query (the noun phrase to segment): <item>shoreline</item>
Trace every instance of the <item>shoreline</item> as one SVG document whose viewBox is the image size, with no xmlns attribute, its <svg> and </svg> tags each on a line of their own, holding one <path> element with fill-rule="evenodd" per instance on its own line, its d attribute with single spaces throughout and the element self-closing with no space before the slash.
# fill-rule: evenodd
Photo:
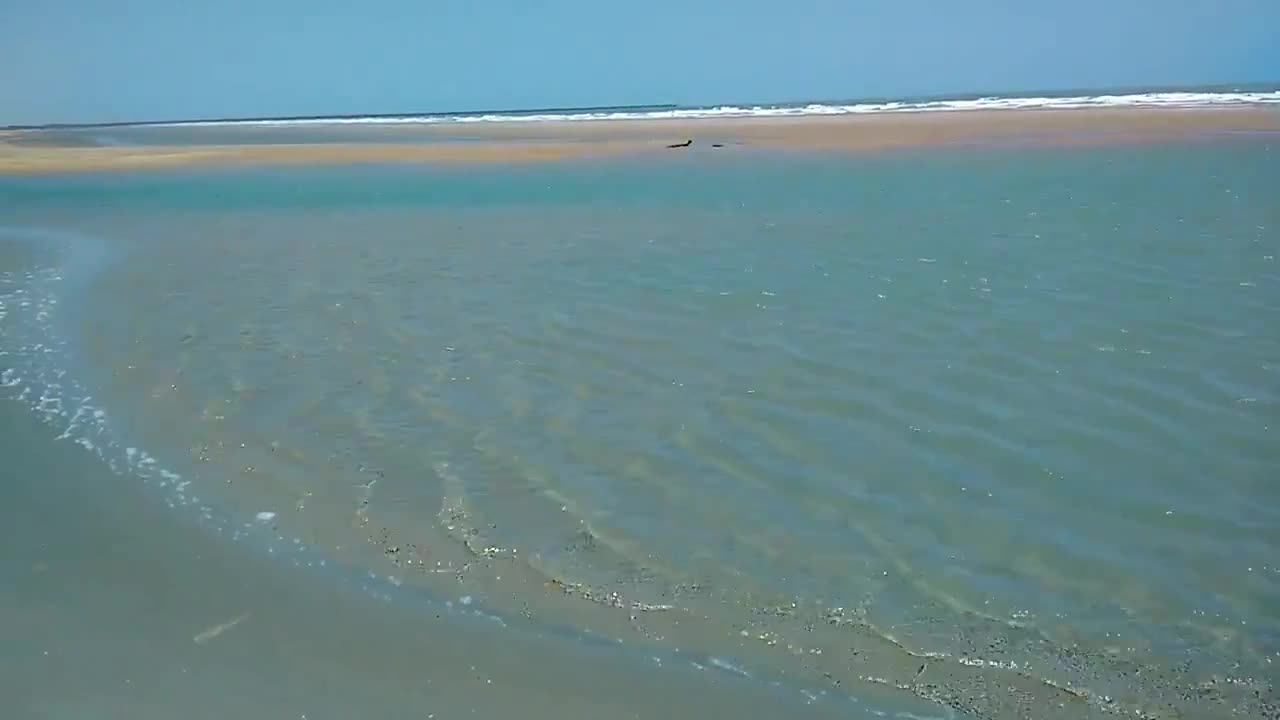
<svg viewBox="0 0 1280 720">
<path fill-rule="evenodd" d="M 412 163 L 469 164 L 534 162 L 671 152 L 667 145 L 693 140 L 693 150 L 737 151 L 746 148 L 856 152 L 900 148 L 979 143 L 997 145 L 1032 144 L 1045 145 L 1169 141 L 1223 133 L 1280 133 L 1280 110 L 1262 106 L 1240 107 L 1019 109 L 825 116 L 565 121 L 453 125 L 387 126 L 385 142 L 289 142 L 290 127 L 273 128 L 282 136 L 278 143 L 104 146 L 24 145 L 22 139 L 48 137 L 49 131 L 10 131 L 0 135 L 0 175 L 135 170 L 197 166 L 290 165 L 364 163 Z"/>
<path fill-rule="evenodd" d="M 1230 539 L 1177 576 L 1128 579 L 1152 546 L 1095 565 L 1084 583 L 1071 553 L 1044 542 L 1043 562 L 971 541 L 944 513 L 928 521 L 948 545 L 975 551 L 958 567 L 871 514 L 826 492 L 796 493 L 772 528 L 755 522 L 779 496 L 769 477 L 795 466 L 836 486 L 860 458 L 799 439 L 792 418 L 832 419 L 830 438 L 865 429 L 845 419 L 864 412 L 868 434 L 891 448 L 846 482 L 855 495 L 879 476 L 988 472 L 995 491 L 1026 469 L 1023 449 L 1100 416 L 1067 402 L 1015 448 L 979 448 L 940 467 L 917 452 L 953 453 L 978 417 L 957 408 L 1000 372 L 1046 374 L 1058 363 L 1091 369 L 1062 384 L 992 397 L 1002 417 L 1082 391 L 1098 398 L 1153 363 L 1200 358 L 1202 328 L 1235 330 L 1226 368 L 1257 365 L 1247 319 L 1265 301 L 1270 265 L 1239 262 L 1264 251 L 1274 136 L 1246 140 L 1034 153 L 929 150 L 810 160 L 765 150 L 753 155 L 678 157 L 463 171 L 317 167 L 299 172 L 63 176 L 2 182 L 9 225 L 43 230 L 13 246 L 4 268 L 69 268 L 11 283 L 2 346 L 22 353 L 7 378 L 33 418 L 63 412 L 53 426 L 4 425 L 20 481 L 57 478 L 83 503 L 33 513 L 22 483 L 9 511 L 30 526 L 6 545 L 19 569 L 30 554 L 86 591 L 85 605 L 65 608 L 64 656 L 143 641 L 159 651 L 131 663 L 203 660 L 209 651 L 275 652 L 254 634 L 314 637 L 326 626 L 282 617 L 319 617 L 339 629 L 328 643 L 271 656 L 306 673 L 305 657 L 331 662 L 362 688 L 403 664 L 434 668 L 450 658 L 390 644 L 362 618 L 382 606 L 363 602 L 364 571 L 395 574 L 372 588 L 394 598 L 391 626 L 420 628 L 436 646 L 479 646 L 454 660 L 493 675 L 484 647 L 511 647 L 499 637 L 421 623 L 420 594 L 491 609 L 517 629 L 583 628 L 600 637 L 695 651 L 700 665 L 812 690 L 832 682 L 857 696 L 900 693 L 912 702 L 971 702 L 973 714 L 1014 717 L 1013 701 L 1083 717 L 1103 693 L 1116 697 L 1115 712 L 1163 705 L 1212 718 L 1259 708 L 1273 696 L 1271 686 L 1227 688 L 1201 713 L 1183 693 L 1218 668 L 1256 674 L 1267 645 L 1217 643 L 1212 619 L 1165 629 L 1164 618 L 1192 617 L 1235 536 L 1240 560 L 1267 561 L 1224 508 L 1203 520 Z M 1184 384 L 1198 401 L 1194 418 L 1222 424 L 1244 488 L 1269 457 L 1256 425 L 1265 377 L 1229 375 L 1206 402 L 1199 384 Z M 199 568 L 195 579 L 170 571 L 165 557 L 77 537 L 53 563 L 34 541 L 76 533 L 131 493 L 158 506 L 176 500 L 176 523 L 122 511 L 137 538 Z M 1145 451 L 1172 442 L 1200 450 L 1195 420 L 1134 437 L 1135 452 L 1101 439 L 1046 456 L 1055 468 L 1162 466 Z M 260 599 L 225 596 L 188 614 L 150 602 L 151 617 L 93 613 L 101 585 L 165 589 L 166 583 L 208 603 L 217 587 L 262 587 Z M 945 404 L 931 408 L 910 395 L 938 360 L 962 358 L 981 335 L 1020 349 L 938 377 Z M 275 519 L 227 550 L 228 574 L 194 561 L 218 550 L 157 529 L 195 525 L 208 536 Z M 59 628 L 40 625 L 16 652 L 37 660 L 17 668 L 14 688 L 96 674 L 88 668 L 40 676 L 39 657 Z M 130 493 L 99 467 L 29 466 L 26 459 L 86 457 L 69 440 L 106 447 L 101 465 L 138 468 Z M 1026 528 L 997 521 L 1071 501 L 1067 491 L 1028 503 L 958 505 L 993 514 L 998 539 Z M 1253 628 L 1270 628 L 1266 587 L 1224 597 Z M 600 684 L 550 642 L 514 656 Z M 1124 540 L 1143 511 L 1124 507 L 1079 529 Z M 1114 630 L 1156 641 L 1119 657 L 1106 654 Z M 795 375 L 760 352 L 801 348 L 809 359 Z M 888 393 L 811 401 L 835 382 Z M 1065 308 L 1071 336 L 1044 336 L 1040 320 Z M 104 624 L 136 633 L 91 644 L 73 640 Z M 608 502 L 613 474 L 641 489 L 625 504 Z M 89 252 L 99 245 L 127 261 L 100 275 Z M 726 507 L 715 491 L 751 484 L 764 490 Z M 62 255 L 44 254 L 58 231 L 86 234 Z M 289 569 L 318 555 L 354 573 Z M 895 497 L 952 498 L 928 480 Z M 87 582 L 78 565 L 102 557 L 107 582 Z M 652 530 L 609 519 L 612 509 L 655 519 Z M 337 594 L 351 593 L 351 613 L 306 598 Z M 653 662 L 687 678 L 690 666 L 661 651 Z M 1178 460 L 1213 468 L 1222 456 L 1213 448 Z M 1191 491 L 1158 496 L 1164 507 L 1195 506 Z M 33 712 L 57 712 L 53 689 L 32 699 Z M 1197 666 L 1178 676 L 1181 647 L 1199 649 Z M 931 344 L 895 330 L 904 318 L 929 332 Z M 287 709 L 228 680 L 231 695 Z M 993 586 L 968 568 L 1009 568 Z M 848 620 L 836 603 L 861 597 L 864 610 Z M 390 681 L 377 693 L 403 699 L 409 685 Z M 1100 412 L 1125 437 L 1134 419 Z M 1144 532 L 1159 533 L 1170 521 L 1157 508 Z M 488 711 L 506 715 L 522 698 L 514 693 Z M 510 668 L 493 679 L 503 689 L 524 676 Z M 857 357 L 877 331 L 886 349 Z M 618 667 L 648 669 L 643 649 Z M 160 581 L 117 573 L 125 561 Z M 920 425 L 944 440 L 915 446 Z M 880 410 L 897 393 L 909 415 Z M 764 455 L 720 437 L 763 442 Z M 538 675 L 534 687 L 577 693 Z M 1151 328 L 1121 340 L 1115 325 Z M 151 631 L 168 617 L 172 644 Z M 192 669 L 210 679 L 219 666 L 201 661 Z M 975 668 L 969 648 L 993 648 Z M 738 366 L 728 378 L 707 357 Z M 468 673 L 433 675 L 461 686 Z M 1191 325 L 1161 325 L 1171 311 Z M 82 547 L 113 549 L 77 560 Z M 791 319 L 786 335 L 765 325 Z M 813 540 L 786 541 L 793 527 Z"/>
<path fill-rule="evenodd" d="M 0 515 L 6 529 L 0 555 L 0 609 L 11 621 L 0 666 L 0 711 L 15 718 L 114 716 L 153 719 L 176 717 L 306 717 L 314 720 L 372 716 L 454 717 L 475 712 L 491 717 L 518 716 L 541 720 L 611 716 L 676 717 L 738 716 L 838 718 L 848 707 L 834 700 L 813 704 L 754 680 L 647 662 L 641 654 L 568 641 L 527 628 L 408 607 L 329 582 L 330 578 L 287 565 L 200 529 L 151 498 L 128 478 L 115 476 L 89 453 L 55 440 L 50 428 L 4 393 L 0 393 L 0 431 L 8 442 L 7 468 L 15 470 Z"/>
<path fill-rule="evenodd" d="M 70 501 L 33 511 L 27 500 L 42 504 L 41 494 L 20 484 L 6 509 L 29 526 L 36 517 L 41 531 L 60 538 L 93 532 L 95 516 L 121 517 L 138 549 L 83 557 L 83 547 L 114 546 L 114 541 L 74 541 L 54 560 L 38 533 L 19 522 L 9 522 L 11 542 L 0 553 L 0 578 L 8 570 L 24 578 L 28 562 L 47 572 L 77 574 L 76 597 L 22 641 L 5 677 L 16 677 L 14 688 L 38 688 L 22 700 L 36 713 L 62 703 L 78 706 L 82 697 L 60 698 L 63 675 L 41 675 L 39 662 L 27 662 L 53 642 L 62 654 L 99 656 L 136 639 L 138 626 L 170 625 L 145 651 L 117 657 L 124 674 L 173 656 L 188 658 L 207 676 L 227 674 L 219 662 L 203 663 L 205 651 L 235 637 L 242 652 L 276 656 L 290 667 L 330 666 L 384 698 L 416 700 L 410 683 L 381 677 L 401 665 L 427 669 L 457 690 L 420 705 L 451 716 L 474 706 L 473 693 L 486 692 L 491 715 L 562 719 L 633 713 L 647 717 L 741 716 L 768 707 L 767 717 L 843 717 L 850 702 L 930 716 L 933 701 L 870 685 L 844 694 L 806 685 L 768 663 L 747 672 L 707 649 L 664 646 L 640 635 L 610 606 L 585 601 L 574 607 L 573 618 L 609 616 L 609 625 L 583 626 L 530 609 L 565 595 L 544 582 L 511 585 L 525 590 L 524 612 L 491 599 L 506 588 L 481 578 L 463 587 L 451 571 L 442 583 L 405 581 L 405 566 L 385 576 L 369 559 L 383 559 L 385 545 L 372 544 L 372 557 L 359 551 L 361 537 L 326 532 L 350 520 L 350 505 L 319 521 L 320 531 L 293 538 L 275 522 L 276 511 L 291 504 L 249 502 L 249 510 L 272 508 L 248 522 L 226 495 L 206 504 L 184 490 L 188 482 L 142 450 L 126 445 L 106 423 L 118 411 L 87 394 L 76 365 L 38 360 L 33 367 L 0 361 L 0 447 L 14 447 L 8 466 L 43 491 L 45 478 L 56 478 Z M 145 617 L 129 612 L 98 612 L 103 591 L 78 569 L 87 562 L 108 579 L 129 571 L 129 587 L 162 595 L 157 585 L 182 588 L 165 593 L 195 600 L 174 604 L 151 603 Z M 67 296 L 33 293 L 6 307 L 5 287 L 0 282 L 0 314 L 36 319 L 49 308 L 81 304 Z M 8 240 L 0 231 L 0 274 L 46 266 L 31 255 L 53 248 Z M 327 717 L 305 701 L 320 689 L 299 682 L 299 694 L 235 692 L 265 707 L 307 707 L 307 717 Z M 432 557 L 456 569 L 474 560 L 471 549 L 448 534 L 427 543 Z M 332 640 L 318 651 L 288 647 L 254 632 Z M 424 627 L 431 638 L 389 638 L 378 626 L 381 617 L 398 627 Z M 63 347 L 59 333 L 15 336 L 15 347 Z M 121 712 L 137 718 L 136 703 L 159 707 L 171 718 L 170 700 L 149 697 L 122 699 Z M 0 608 L 23 614 L 37 611 L 0 590 Z M 124 628 L 131 636 L 95 632 L 86 640 L 85 624 Z M 272 664 L 250 663 L 251 675 L 275 678 Z M 183 689 L 191 704 L 209 703 L 201 688 Z M 336 506 L 319 501 L 307 507 L 308 520 Z M 74 674 L 96 685 L 102 673 L 77 668 Z M 93 688 L 82 694 L 85 705 L 104 702 Z M 201 559 L 217 555 L 226 567 L 210 568 Z M 185 562 L 195 569 L 183 574 L 167 566 Z M 250 598 L 237 591 L 244 586 L 263 589 Z M 440 651 L 439 646 L 476 648 L 474 652 Z M 626 694 L 606 690 L 613 683 L 627 686 Z M 57 269 L 79 265 L 65 260 L 53 263 Z M 377 698 L 360 697 L 359 702 L 377 707 Z M 223 602 L 195 608 L 217 595 Z M 346 707 L 338 718 L 361 714 Z M 524 671 L 533 662 L 546 672 Z M 661 700 L 646 699 L 663 688 Z M 477 674 L 484 685 L 467 682 Z M 168 677 L 165 686 L 185 679 Z"/>
</svg>

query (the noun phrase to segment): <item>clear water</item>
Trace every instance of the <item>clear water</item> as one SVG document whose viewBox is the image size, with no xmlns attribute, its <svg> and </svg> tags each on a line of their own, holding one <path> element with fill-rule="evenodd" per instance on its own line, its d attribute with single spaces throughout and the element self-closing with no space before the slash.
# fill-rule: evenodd
<svg viewBox="0 0 1280 720">
<path fill-rule="evenodd" d="M 1262 717 L 1276 709 L 1275 664 L 1280 662 L 1279 332 L 1280 149 L 1262 137 L 1179 145 L 1053 149 L 951 149 L 854 156 L 763 154 L 473 169 L 362 167 L 0 179 L 8 250 L 50 254 L 48 275 L 7 273 L 0 284 L 0 369 L 69 436 L 120 444 L 120 468 L 166 467 L 159 483 L 180 504 L 271 531 L 336 563 L 472 603 L 486 611 L 619 640 L 634 652 L 690 652 L 725 671 L 814 692 L 895 698 L 973 717 Z M 74 417 L 82 404 L 103 411 L 102 423 Z"/>
</svg>

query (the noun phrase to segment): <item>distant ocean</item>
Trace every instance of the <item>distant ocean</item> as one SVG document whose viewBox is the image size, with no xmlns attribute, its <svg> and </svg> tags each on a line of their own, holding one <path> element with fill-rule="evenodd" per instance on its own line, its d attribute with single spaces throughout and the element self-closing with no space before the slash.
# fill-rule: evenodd
<svg viewBox="0 0 1280 720">
<path fill-rule="evenodd" d="M 716 118 L 821 116 L 902 112 L 929 112 L 975 110 L 1096 108 L 1103 107 L 1217 107 L 1243 105 L 1280 105 L 1280 83 L 1167 89 L 1135 88 L 1116 89 L 1103 93 L 1083 91 L 1047 91 L 1002 95 L 979 94 L 906 98 L 871 98 L 770 103 L 730 103 L 707 105 L 644 105 L 421 113 L 244 118 L 161 120 L 97 124 L 84 127 L 136 126 L 141 125 L 162 126 L 356 124 L 418 124 L 512 122 L 558 122 Z"/>
<path fill-rule="evenodd" d="M 478 618 L 712 682 L 717 677 L 775 689 L 799 710 L 820 704 L 907 718 L 1274 718 L 1280 647 L 1280 331 L 1280 139 L 1261 134 L 1132 145 L 913 148 L 872 154 L 681 154 L 514 165 L 206 168 L 0 178 L 0 381 L 6 406 L 40 417 L 63 452 L 85 453 L 195 526 L 272 558 L 284 573 L 307 573 L 433 617 Z M 1009 107 L 1280 104 L 1280 90 L 1067 96 L 325 119 L 316 122 L 440 122 L 815 114 Z M 0 436 L 0 476 L 10 459 L 42 451 Z"/>
</svg>

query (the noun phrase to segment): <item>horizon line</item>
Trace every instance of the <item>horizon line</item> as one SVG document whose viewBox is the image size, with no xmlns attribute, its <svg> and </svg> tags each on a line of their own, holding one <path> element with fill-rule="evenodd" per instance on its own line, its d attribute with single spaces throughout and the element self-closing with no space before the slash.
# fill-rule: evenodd
<svg viewBox="0 0 1280 720">
<path fill-rule="evenodd" d="M 805 103 L 839 102 L 869 103 L 873 102 L 957 100 L 988 98 L 1006 98 L 1062 96 L 1072 94 L 1096 96 L 1123 92 L 1128 95 L 1190 90 L 1248 92 L 1242 88 L 1280 90 L 1280 80 L 1273 81 L 1236 83 L 1228 82 L 1181 85 L 1128 85 L 1085 87 L 1064 87 L 990 92 L 974 91 L 893 96 L 873 95 L 839 99 L 833 98 L 789 100 L 745 103 L 729 102 L 698 104 L 669 103 L 531 107 L 527 108 L 481 109 L 416 112 L 338 113 L 329 114 L 197 117 L 97 122 L 65 122 L 0 125 L 0 131 L 15 131 L 182 125 L 204 123 L 246 123 L 270 121 L 331 120 L 421 117 L 427 118 L 554 113 L 575 113 L 646 110 L 652 111 L 698 109 L 732 106 L 784 106 Z"/>
</svg>

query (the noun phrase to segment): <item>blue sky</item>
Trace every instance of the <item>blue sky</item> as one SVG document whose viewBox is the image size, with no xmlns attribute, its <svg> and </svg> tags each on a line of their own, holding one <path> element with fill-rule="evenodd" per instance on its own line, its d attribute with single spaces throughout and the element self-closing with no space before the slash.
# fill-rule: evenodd
<svg viewBox="0 0 1280 720">
<path fill-rule="evenodd" d="M 676 102 L 768 101 L 1024 89 L 1233 82 L 1280 81 L 1280 0 L 653 0 L 623 3 L 594 0 L 390 0 L 368 3 L 322 0 L 0 0 L 0 124 L 109 121 L 230 116 L 364 113 Z"/>
</svg>

